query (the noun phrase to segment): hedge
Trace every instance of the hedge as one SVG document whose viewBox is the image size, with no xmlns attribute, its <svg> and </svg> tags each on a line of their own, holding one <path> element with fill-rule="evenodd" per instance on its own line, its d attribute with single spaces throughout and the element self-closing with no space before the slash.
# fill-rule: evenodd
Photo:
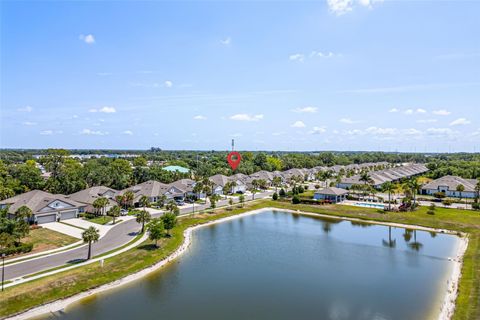
<svg viewBox="0 0 480 320">
<path fill-rule="evenodd" d="M 24 243 L 13 247 L 5 248 L 0 250 L 0 255 L 5 254 L 6 254 L 6 256 L 22 253 L 27 253 L 33 250 L 33 244 L 31 243 Z"/>
</svg>

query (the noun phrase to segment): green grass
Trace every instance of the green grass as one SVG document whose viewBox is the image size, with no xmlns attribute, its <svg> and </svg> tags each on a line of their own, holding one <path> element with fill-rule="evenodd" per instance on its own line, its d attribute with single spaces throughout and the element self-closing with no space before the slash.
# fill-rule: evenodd
<svg viewBox="0 0 480 320">
<path fill-rule="evenodd" d="M 265 200 L 252 203 L 246 203 L 244 208 L 236 208 L 230 211 L 223 208 L 218 209 L 212 214 L 205 213 L 193 216 L 185 216 L 179 219 L 179 223 L 171 232 L 172 237 L 161 239 L 160 248 L 156 249 L 151 241 L 146 241 L 139 246 L 119 255 L 105 260 L 103 268 L 96 263 L 60 273 L 6 289 L 0 300 L 0 317 L 14 314 L 30 308 L 85 291 L 113 281 L 146 268 L 165 258 L 179 247 L 183 241 L 183 231 L 188 227 L 229 216 L 264 207 L 273 207 L 306 211 L 328 215 L 349 217 L 382 222 L 392 222 L 455 230 L 469 233 L 470 243 L 464 258 L 464 263 L 454 319 L 480 319 L 479 307 L 480 275 L 480 217 L 479 213 L 471 211 L 437 208 L 434 216 L 426 214 L 427 208 L 420 208 L 417 212 L 399 213 L 385 213 L 381 210 L 337 205 L 314 206 L 306 205 L 295 205 L 285 202 Z"/>
<path fill-rule="evenodd" d="M 85 219 L 90 222 L 95 223 L 102 225 L 104 225 L 112 221 L 114 219 L 110 216 L 101 216 L 93 218 L 89 219 Z M 116 222 L 116 224 L 118 220 L 119 221 L 117 217 Z"/>
</svg>

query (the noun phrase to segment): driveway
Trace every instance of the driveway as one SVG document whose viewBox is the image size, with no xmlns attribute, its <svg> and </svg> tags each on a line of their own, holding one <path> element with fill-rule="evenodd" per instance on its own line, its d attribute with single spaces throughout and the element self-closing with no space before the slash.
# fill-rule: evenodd
<svg viewBox="0 0 480 320">
<path fill-rule="evenodd" d="M 98 229 L 100 233 L 100 237 L 102 237 L 112 228 L 106 225 L 102 225 L 85 220 L 77 218 L 73 218 L 75 219 L 70 219 L 63 221 L 66 223 L 73 226 L 84 229 L 87 229 L 92 226 L 97 229 Z"/>
<path fill-rule="evenodd" d="M 50 222 L 52 223 L 47 223 L 41 224 L 42 227 L 58 232 L 74 237 L 79 239 L 83 238 L 81 234 L 85 231 L 84 230 L 76 227 L 71 226 L 58 222 Z"/>
</svg>

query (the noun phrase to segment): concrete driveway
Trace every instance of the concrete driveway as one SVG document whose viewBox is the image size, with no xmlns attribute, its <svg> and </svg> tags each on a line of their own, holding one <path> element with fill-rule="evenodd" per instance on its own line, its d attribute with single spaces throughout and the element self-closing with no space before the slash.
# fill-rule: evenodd
<svg viewBox="0 0 480 320">
<path fill-rule="evenodd" d="M 79 239 L 83 238 L 81 234 L 85 231 L 84 230 L 76 227 L 71 226 L 58 222 L 50 222 L 52 223 L 47 223 L 41 224 L 42 227 L 58 232 L 74 237 Z"/>
<path fill-rule="evenodd" d="M 99 230 L 100 234 L 100 237 L 102 237 L 112 228 L 106 225 L 102 225 L 78 218 L 74 218 L 76 219 L 70 219 L 63 221 L 66 223 L 73 226 L 84 229 L 87 229 L 92 226 Z"/>
</svg>

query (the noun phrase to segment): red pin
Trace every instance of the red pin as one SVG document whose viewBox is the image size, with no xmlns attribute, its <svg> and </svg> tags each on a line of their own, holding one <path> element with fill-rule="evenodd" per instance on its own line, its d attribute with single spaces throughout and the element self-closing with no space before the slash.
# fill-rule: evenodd
<svg viewBox="0 0 480 320">
<path fill-rule="evenodd" d="M 233 151 L 229 153 L 227 157 L 227 160 L 232 170 L 236 170 L 241 161 L 241 156 L 239 152 Z"/>
</svg>

